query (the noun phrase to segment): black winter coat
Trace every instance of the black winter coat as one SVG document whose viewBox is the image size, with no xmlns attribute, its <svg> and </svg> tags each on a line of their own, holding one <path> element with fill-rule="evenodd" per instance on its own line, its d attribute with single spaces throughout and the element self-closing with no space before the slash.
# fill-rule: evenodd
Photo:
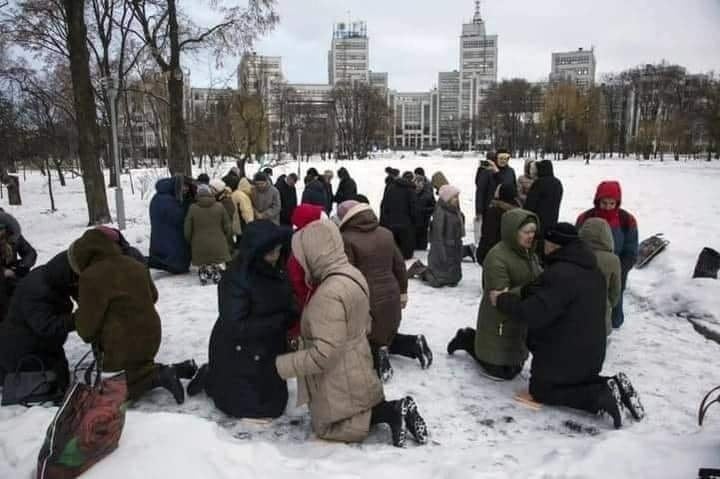
<svg viewBox="0 0 720 479">
<path fill-rule="evenodd" d="M 485 258 L 489 252 L 496 244 L 500 242 L 502 238 L 501 227 L 502 223 L 501 220 L 505 212 L 519 208 L 518 204 L 512 204 L 497 200 L 493 200 L 490 206 L 484 214 L 481 229 L 481 238 L 477 248 L 476 259 L 478 264 L 483 264 Z"/>
<path fill-rule="evenodd" d="M 345 201 L 350 200 L 355 200 L 357 195 L 357 187 L 356 182 L 349 176 L 345 178 L 341 178 L 337 191 L 334 197 L 334 200 L 338 205 Z"/>
<path fill-rule="evenodd" d="M 10 304 L 7 319 L 0 324 L 0 383 L 7 372 L 15 371 L 20 360 L 27 355 L 34 355 L 42 360 L 46 369 L 52 369 L 59 375 L 63 390 L 67 386 L 69 378 L 68 366 L 63 347 L 69 331 L 74 328 L 72 316 L 73 304 L 70 297 L 78 297 L 78 277 L 71 269 L 66 252 L 62 252 L 46 264 L 31 271 L 18 285 Z"/>
<path fill-rule="evenodd" d="M 271 266 L 262 259 L 263 255 L 275 246 L 289 239 L 291 230 L 273 225 L 268 221 L 261 220 L 249 224 L 244 232 L 242 242 L 243 259 L 237 259 L 223 276 L 218 288 L 219 317 L 212 331 L 209 348 L 209 367 L 205 390 L 220 410 L 233 417 L 250 418 L 279 417 L 284 412 L 288 397 L 286 382 L 278 375 L 275 365 L 275 357 L 286 352 L 286 340 L 288 328 L 297 317 L 291 286 L 285 275 L 277 268 Z"/>
<path fill-rule="evenodd" d="M 280 225 L 292 226 L 291 218 L 293 212 L 297 206 L 297 194 L 295 186 L 291 186 L 287 184 L 285 175 L 281 175 L 278 179 L 275 185 L 280 194 L 281 202 Z"/>
<path fill-rule="evenodd" d="M 399 229 L 411 227 L 415 225 L 417 217 L 417 196 L 414 183 L 401 178 L 392 181 L 386 186 L 384 196 L 381 203 L 381 213 L 380 224 L 389 229 Z"/>
<path fill-rule="evenodd" d="M 495 199 L 495 194 L 499 187 L 504 184 L 510 185 L 516 189 L 517 182 L 515 172 L 510 166 L 506 166 L 495 173 L 490 169 L 479 167 L 476 173 L 475 184 L 476 182 L 476 195 L 475 199 L 476 211 L 476 215 L 483 216 L 493 199 Z"/>
<path fill-rule="evenodd" d="M 560 207 L 563 195 L 563 187 L 561 182 L 554 176 L 553 165 L 551 161 L 544 160 L 536 163 L 538 177 L 534 182 L 527 196 L 524 208 L 535 213 L 539 217 L 540 223 L 539 227 L 541 231 L 546 231 L 556 225 L 558 221 Z"/>
<path fill-rule="evenodd" d="M 605 313 L 607 300 L 605 279 L 598 267 L 594 253 L 579 239 L 546 257 L 546 269 L 534 282 L 522 289 L 522 299 L 512 294 L 504 294 L 499 297 L 497 305 L 498 310 L 528 324 L 528 348 L 533 354 L 530 383 L 560 385 L 579 384 L 597 377 L 602 368 L 606 350 L 606 336 Z"/>
</svg>

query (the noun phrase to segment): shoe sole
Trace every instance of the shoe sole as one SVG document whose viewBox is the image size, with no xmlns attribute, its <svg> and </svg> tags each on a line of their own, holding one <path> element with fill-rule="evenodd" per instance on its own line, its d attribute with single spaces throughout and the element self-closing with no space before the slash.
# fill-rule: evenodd
<svg viewBox="0 0 720 479">
<path fill-rule="evenodd" d="M 428 431 L 426 422 L 419 413 L 416 403 L 412 397 L 408 396 L 405 399 L 407 405 L 406 426 L 415 440 L 422 445 L 427 444 L 428 438 Z"/>
<path fill-rule="evenodd" d="M 620 419 L 619 424 L 615 424 L 615 420 L 613 417 L 613 424 L 616 430 L 622 428 L 622 420 L 624 408 L 624 404 L 621 396 L 620 389 L 618 383 L 613 379 L 607 380 L 607 385 L 611 392 L 616 404 L 618 411 Z"/>
<path fill-rule="evenodd" d="M 427 343 L 427 341 L 424 335 L 418 335 L 416 340 L 418 348 L 420 352 L 418 358 L 421 364 L 421 368 L 425 369 L 429 368 L 432 364 L 433 360 L 433 355 Z"/>
<path fill-rule="evenodd" d="M 408 410 L 408 404 L 406 399 L 402 399 L 401 402 L 400 412 L 401 416 L 400 425 L 400 429 L 396 434 L 392 432 L 392 438 L 393 446 L 400 448 L 405 447 L 406 443 L 406 425 Z"/>
<path fill-rule="evenodd" d="M 618 373 L 615 377 L 615 381 L 618 386 L 622 401 L 636 421 L 640 421 L 644 418 L 646 414 L 643 406 L 635 389 L 627 376 L 623 373 Z"/>
</svg>

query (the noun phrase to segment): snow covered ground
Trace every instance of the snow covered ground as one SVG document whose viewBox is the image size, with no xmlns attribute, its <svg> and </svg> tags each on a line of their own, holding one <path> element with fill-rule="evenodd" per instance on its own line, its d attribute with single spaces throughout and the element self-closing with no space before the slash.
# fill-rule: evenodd
<svg viewBox="0 0 720 479">
<path fill-rule="evenodd" d="M 556 173 L 566 186 L 561 218 L 574 222 L 577 214 L 591 205 L 597 182 L 606 179 L 620 179 L 624 188 L 624 206 L 638 217 L 641 238 L 662 231 L 672 244 L 645 269 L 631 273 L 624 328 L 611 337 L 605 372 L 625 371 L 639 388 L 649 418 L 616 432 L 602 419 L 568 410 L 546 407 L 535 413 L 512 400 L 515 392 L 527 387 L 528 369 L 517 380 L 498 384 L 479 375 L 477 366 L 463 353 L 447 356 L 444 347 L 459 327 L 474 326 L 481 292 L 481 269 L 474 264 L 464 263 L 464 279 L 456 289 L 433 290 L 413 280 L 401 332 L 427 334 L 436 359 L 430 370 L 421 371 L 417 362 L 394 357 L 395 376 L 385 389 L 389 398 L 412 393 L 431 427 L 430 445 L 399 450 L 389 446 L 389 431 L 379 428 L 362 446 L 325 443 L 312 437 L 307 410 L 294 408 L 294 382 L 287 413 L 267 427 L 232 419 L 218 412 L 203 394 L 178 407 L 166 392 L 156 390 L 129 411 L 119 450 L 85 474 L 89 478 L 118 478 L 279 477 L 285 473 L 315 478 L 376 478 L 533 477 L 553 478 L 634 477 L 689 478 L 702 466 L 720 466 L 720 409 L 710 412 L 704 429 L 697 428 L 697 406 L 705 391 L 720 383 L 717 361 L 720 346 L 702 337 L 679 314 L 690 314 L 720 332 L 720 282 L 690 279 L 697 256 L 704 245 L 720 249 L 720 202 L 716 201 L 720 182 L 720 163 L 595 160 L 589 167 L 576 160 L 556 163 Z M 215 287 L 201 287 L 195 275 L 174 277 L 155 271 L 153 275 L 161 295 L 158 308 L 163 319 L 163 340 L 158 361 L 172 362 L 192 357 L 201 362 L 206 360 L 209 334 L 217 314 Z M 27 238 L 37 249 L 43 262 L 83 233 L 86 221 L 81 181 L 75 178 L 65 189 L 55 185 L 59 211 L 50 214 L 45 179 L 35 172 L 21 185 L 25 206 L 6 208 L 20 220 Z M 462 206 L 468 217 L 468 242 L 471 236 L 476 158 L 455 159 L 407 155 L 383 160 L 308 164 L 321 171 L 346 166 L 376 208 L 380 202 L 386 165 L 407 171 L 423 165 L 429 176 L 439 169 L 462 190 Z M 55 409 L 11 407 L 0 409 L 0 478 L 29 478 L 33 474 L 37 453 Z M 130 194 L 129 177 L 124 177 L 130 223 L 126 235 L 129 241 L 146 252 L 150 235 L 147 209 L 156 173 L 133 172 L 135 195 Z M 73 335 L 66 347 L 72 364 L 88 349 Z M 276 175 L 296 171 L 296 164 L 276 168 Z M 139 190 L 144 176 L 151 189 L 142 199 Z M 583 426 L 577 433 L 566 426 L 568 419 Z M 519 173 L 523 163 L 515 159 L 512 164 Z"/>
</svg>

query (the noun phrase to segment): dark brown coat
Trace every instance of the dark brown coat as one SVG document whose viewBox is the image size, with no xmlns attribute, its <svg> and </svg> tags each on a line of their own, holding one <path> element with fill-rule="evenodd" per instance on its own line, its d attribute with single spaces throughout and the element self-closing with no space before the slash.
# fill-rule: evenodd
<svg viewBox="0 0 720 479">
<path fill-rule="evenodd" d="M 345 252 L 350 263 L 361 271 L 369 284 L 371 314 L 373 319 L 371 332 L 369 338 L 372 346 L 389 346 L 397 332 L 401 321 L 401 295 L 407 294 L 408 283 L 405 263 L 390 231 L 380 225 L 376 216 L 368 204 L 359 204 L 348 211 L 340 226 Z"/>
</svg>

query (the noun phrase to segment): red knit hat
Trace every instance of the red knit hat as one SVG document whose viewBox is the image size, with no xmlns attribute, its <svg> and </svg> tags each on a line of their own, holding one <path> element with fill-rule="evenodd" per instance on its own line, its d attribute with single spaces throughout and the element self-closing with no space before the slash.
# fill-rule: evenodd
<svg viewBox="0 0 720 479">
<path fill-rule="evenodd" d="M 303 203 L 294 210 L 291 219 L 292 223 L 298 230 L 304 228 L 307 224 L 320 219 L 324 210 L 321 206 Z"/>
<path fill-rule="evenodd" d="M 619 182 L 615 181 L 605 181 L 600 183 L 597 189 L 595 197 L 595 204 L 597 205 L 601 199 L 607 198 L 616 200 L 619 208 L 622 198 L 622 192 L 621 187 Z"/>
</svg>

